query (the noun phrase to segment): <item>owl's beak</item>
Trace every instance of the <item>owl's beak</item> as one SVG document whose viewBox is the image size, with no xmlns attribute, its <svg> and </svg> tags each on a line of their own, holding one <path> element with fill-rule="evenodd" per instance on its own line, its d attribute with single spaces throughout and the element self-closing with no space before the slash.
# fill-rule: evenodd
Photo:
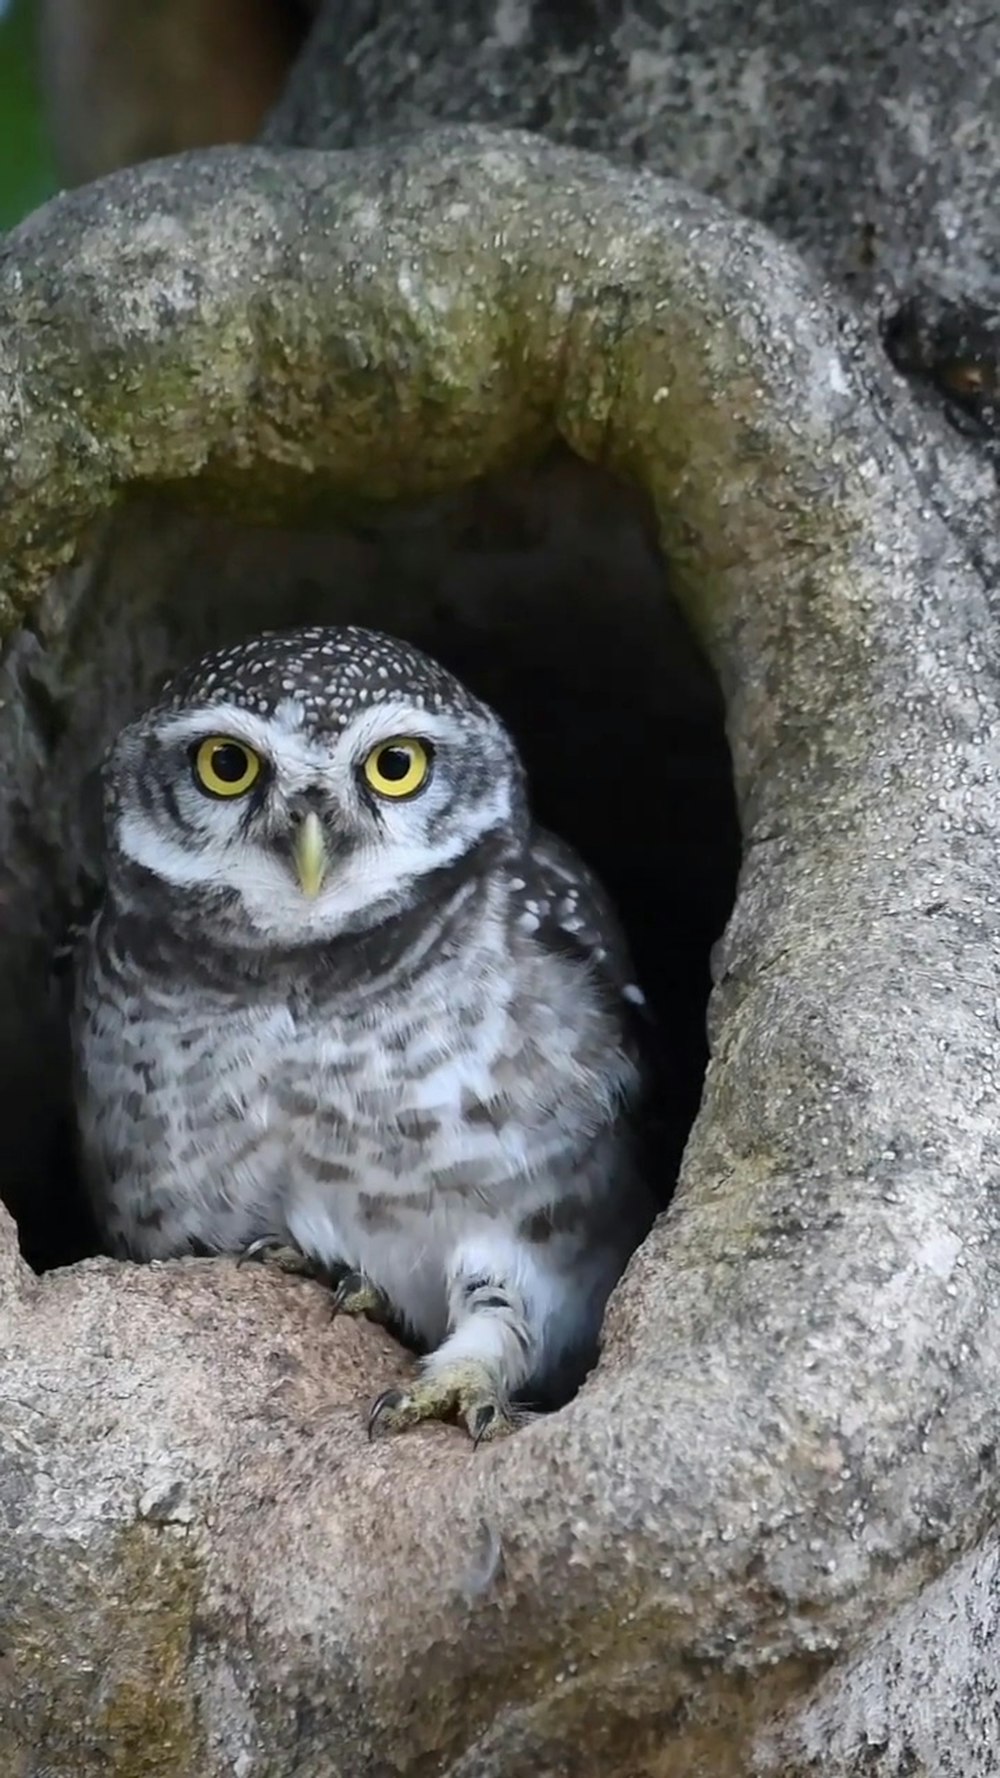
<svg viewBox="0 0 1000 1778">
<path fill-rule="evenodd" d="M 326 841 L 320 819 L 314 811 L 309 810 L 296 832 L 293 844 L 293 855 L 298 879 L 303 892 L 308 898 L 313 899 L 318 895 L 326 875 L 329 859 Z"/>
</svg>

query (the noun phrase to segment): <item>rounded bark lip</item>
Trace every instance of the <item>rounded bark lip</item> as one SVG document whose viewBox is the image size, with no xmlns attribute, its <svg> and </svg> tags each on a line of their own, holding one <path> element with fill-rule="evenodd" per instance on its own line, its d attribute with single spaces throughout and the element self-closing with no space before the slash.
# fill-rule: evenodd
<svg viewBox="0 0 1000 1778">
<path fill-rule="evenodd" d="M 250 1567 L 238 1483 L 217 1463 L 216 1585 L 249 1591 L 269 1654 L 299 1631 L 304 1593 L 321 1594 L 319 1655 L 299 1657 L 313 1696 L 324 1697 L 325 1639 L 340 1634 L 339 1703 L 377 1761 L 444 1747 L 458 1772 L 502 1770 L 497 1751 L 558 1742 L 569 1698 L 586 1694 L 574 1732 L 621 1713 L 653 1744 L 672 1710 L 706 1759 L 713 1711 L 727 1708 L 734 1743 L 992 1521 L 998 1488 L 986 1459 L 1000 1351 L 982 1321 L 993 1283 L 997 1030 L 988 1008 L 994 920 L 984 906 L 998 842 L 992 782 L 997 693 L 975 640 L 988 621 L 980 584 L 921 495 L 882 418 L 875 369 L 792 257 L 754 227 L 673 185 L 527 138 L 463 128 L 353 154 L 226 150 L 132 171 L 55 202 L 0 248 L 0 442 L 8 624 L 89 519 L 130 483 L 187 481 L 284 501 L 320 481 L 345 500 L 415 497 L 542 449 L 556 434 L 649 490 L 680 592 L 725 687 L 747 850 L 738 906 L 718 959 L 713 1064 L 678 1200 L 631 1267 L 610 1313 L 603 1365 L 568 1410 L 474 1460 L 443 1435 L 367 1453 L 345 1430 L 338 1475 L 318 1478 L 301 1449 L 287 1453 L 286 1507 L 301 1487 L 279 1574 Z M 24 1310 L 9 1309 L 10 1348 L 30 1376 L 33 1318 L 70 1299 L 90 1343 L 83 1272 L 43 1283 Z M 170 1327 L 163 1274 L 127 1282 L 156 1330 Z M 81 1335 L 79 1365 L 49 1372 L 76 1401 L 91 1349 Z M 489 1577 L 469 1606 L 469 1577 L 485 1524 Z M 237 1449 L 236 1406 L 220 1382 L 220 1416 Z M 149 1383 L 155 1339 L 134 1356 Z M 264 1535 L 288 1524 L 269 1500 Z M 735 1706 L 733 1673 L 753 1682 Z"/>
<path fill-rule="evenodd" d="M 857 506 L 852 481 L 872 451 L 870 427 L 851 437 L 860 389 L 837 327 L 795 258 L 761 231 L 667 181 L 618 171 L 598 157 L 553 147 L 527 135 L 465 128 L 428 133 L 386 148 L 333 154 L 304 150 L 211 150 L 128 170 L 55 200 L 6 237 L 0 256 L 3 587 L 10 617 L 73 542 L 75 530 L 129 482 L 241 479 L 246 491 L 317 479 L 349 501 L 416 497 L 530 455 L 560 433 L 582 457 L 602 459 L 648 487 L 660 513 L 670 558 L 704 599 L 735 565 L 759 567 L 785 552 L 814 557 L 838 545 L 833 510 Z M 843 486 L 834 499 L 828 459 L 835 452 Z"/>
</svg>

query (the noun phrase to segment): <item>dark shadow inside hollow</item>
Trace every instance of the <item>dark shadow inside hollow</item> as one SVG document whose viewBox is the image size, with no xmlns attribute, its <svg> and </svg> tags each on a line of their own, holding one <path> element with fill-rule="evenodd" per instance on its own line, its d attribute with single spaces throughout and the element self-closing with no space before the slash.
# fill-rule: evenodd
<svg viewBox="0 0 1000 1778">
<path fill-rule="evenodd" d="M 473 487 L 409 511 L 391 510 L 369 526 L 276 530 L 196 512 L 163 490 L 129 501 L 87 544 L 87 564 L 58 577 L 32 621 L 7 650 L 0 688 L 0 757 L 13 762 L 0 801 L 3 927 L 0 931 L 0 1177 L 29 1261 L 40 1270 L 96 1250 L 74 1181 L 68 1100 L 64 986 L 51 963 L 68 925 L 93 892 L 97 863 L 94 773 L 110 737 L 175 667 L 224 641 L 307 621 L 357 622 L 407 637 L 438 657 L 502 712 L 521 744 L 538 817 L 574 843 L 605 880 L 625 917 L 642 981 L 660 1017 L 665 1043 L 666 1149 L 659 1162 L 665 1202 L 697 1106 L 707 1057 L 704 1024 L 711 946 L 723 928 L 734 896 L 739 844 L 720 695 L 672 597 L 649 513 L 632 492 L 560 451 L 539 467 Z"/>
</svg>

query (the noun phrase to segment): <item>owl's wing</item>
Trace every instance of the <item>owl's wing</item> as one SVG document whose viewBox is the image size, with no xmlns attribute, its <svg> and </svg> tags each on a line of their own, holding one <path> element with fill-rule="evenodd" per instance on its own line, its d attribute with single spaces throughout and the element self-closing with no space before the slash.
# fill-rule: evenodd
<svg viewBox="0 0 1000 1778">
<path fill-rule="evenodd" d="M 627 1046 L 635 1049 L 640 1064 L 651 1058 L 655 1042 L 655 1020 L 635 973 L 630 948 L 613 903 L 598 878 L 567 844 L 543 829 L 533 831 L 522 887 L 516 888 L 524 930 L 533 932 L 541 946 L 584 963 L 613 1003 Z"/>
<path fill-rule="evenodd" d="M 660 1205 L 666 1202 L 672 1191 L 687 1132 L 677 1104 L 674 1082 L 661 1027 L 636 978 L 630 947 L 616 910 L 601 882 L 569 846 L 543 829 L 534 830 L 521 889 L 514 890 L 521 903 L 524 930 L 534 932 L 538 942 L 553 951 L 580 961 L 607 995 L 609 1006 L 620 1022 L 622 1046 L 638 1065 L 640 1091 L 627 1114 L 640 1148 L 642 1172 Z"/>
</svg>

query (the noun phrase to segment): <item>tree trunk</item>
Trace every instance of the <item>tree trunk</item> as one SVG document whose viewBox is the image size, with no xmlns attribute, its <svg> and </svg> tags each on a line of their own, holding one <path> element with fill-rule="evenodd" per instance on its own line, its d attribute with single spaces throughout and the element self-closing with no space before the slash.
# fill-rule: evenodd
<svg viewBox="0 0 1000 1778">
<path fill-rule="evenodd" d="M 698 1043 L 712 953 L 711 1054 L 676 1195 L 634 1259 L 609 1311 L 597 1371 L 567 1407 L 496 1446 L 473 1452 L 457 1430 L 366 1442 L 367 1401 L 410 1361 L 373 1327 L 332 1325 L 320 1288 L 224 1260 L 30 1270 L 0 1229 L 0 1768 L 21 1778 L 988 1778 L 1000 1757 L 990 1659 L 997 1572 L 996 524 L 991 470 L 891 369 L 873 321 L 909 295 L 991 299 L 985 26 L 975 56 L 937 9 L 895 12 L 908 54 L 860 7 L 812 13 L 789 40 L 789 7 L 747 19 L 710 5 L 688 37 L 663 7 L 331 5 L 261 144 L 127 170 L 57 200 L 0 243 L 0 1173 L 38 1268 L 77 1258 L 87 1234 L 70 1220 L 63 1015 L 46 966 L 66 922 L 100 869 L 87 789 L 107 736 L 167 668 L 206 644 L 301 617 L 360 618 L 415 636 L 462 671 L 511 716 L 543 810 L 606 872 L 631 925 L 672 1042 L 664 1089 L 681 1123 L 693 1112 L 704 1056 Z M 905 155 L 949 129 L 956 161 L 913 198 Z M 872 166 L 876 246 L 857 258 L 846 220 Z M 679 104 L 697 66 L 715 71 L 714 99 Z M 437 116 L 477 119 L 383 140 Z M 569 147 L 494 125 L 539 125 Z"/>
</svg>

